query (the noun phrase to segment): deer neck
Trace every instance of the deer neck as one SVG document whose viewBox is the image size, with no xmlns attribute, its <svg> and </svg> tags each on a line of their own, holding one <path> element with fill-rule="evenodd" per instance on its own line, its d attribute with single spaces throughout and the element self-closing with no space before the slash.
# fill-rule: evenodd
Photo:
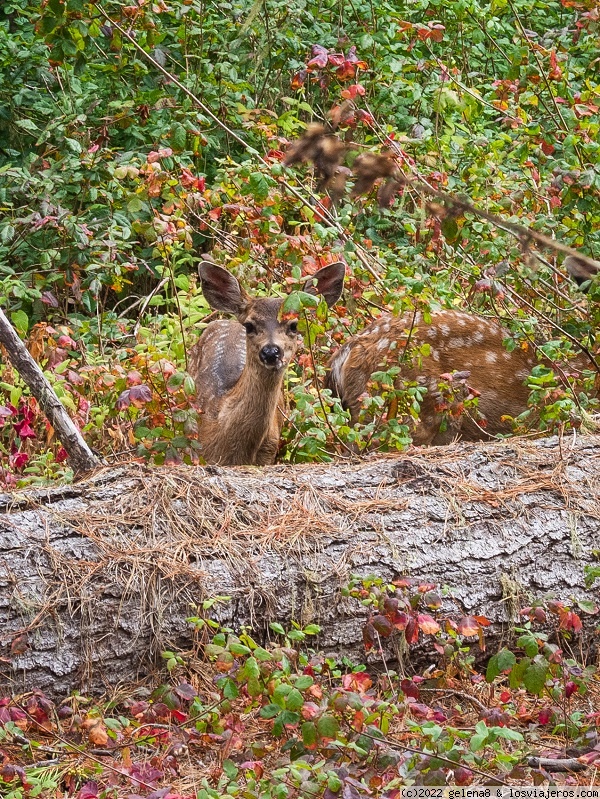
<svg viewBox="0 0 600 799">
<path fill-rule="evenodd" d="M 261 368 L 250 368 L 247 363 L 236 385 L 226 397 L 218 415 L 219 437 L 223 444 L 220 461 L 227 463 L 247 464 L 255 462 L 257 452 L 272 426 L 276 415 L 281 396 L 285 369 L 281 369 L 276 372 Z"/>
</svg>

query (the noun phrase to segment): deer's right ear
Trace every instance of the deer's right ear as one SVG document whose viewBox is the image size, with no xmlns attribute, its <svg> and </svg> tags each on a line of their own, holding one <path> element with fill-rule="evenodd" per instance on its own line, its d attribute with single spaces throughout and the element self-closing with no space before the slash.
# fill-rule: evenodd
<svg viewBox="0 0 600 799">
<path fill-rule="evenodd" d="M 237 279 L 226 269 L 210 261 L 203 261 L 198 268 L 203 293 L 211 308 L 215 310 L 223 311 L 238 316 L 244 309 L 248 300 L 248 295 L 241 287 Z"/>
<path fill-rule="evenodd" d="M 342 262 L 337 262 L 326 265 L 320 269 L 305 282 L 304 287 L 304 291 L 311 294 L 321 294 L 324 298 L 328 306 L 331 307 L 335 304 L 342 294 L 346 265 Z"/>
</svg>

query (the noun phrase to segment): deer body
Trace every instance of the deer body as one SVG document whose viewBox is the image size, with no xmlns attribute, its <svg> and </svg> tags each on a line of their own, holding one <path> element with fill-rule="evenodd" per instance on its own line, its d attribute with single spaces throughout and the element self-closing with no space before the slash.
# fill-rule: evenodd
<svg viewBox="0 0 600 799">
<path fill-rule="evenodd" d="M 270 297 L 251 297 L 243 290 L 235 277 L 225 269 L 205 260 L 199 268 L 203 291 L 212 308 L 235 315 L 238 320 L 218 320 L 210 323 L 189 355 L 189 372 L 194 378 L 202 416 L 199 437 L 202 455 L 206 462 L 224 465 L 262 465 L 273 463 L 278 449 L 283 417 L 284 398 L 283 385 L 286 370 L 297 349 L 298 337 L 295 319 L 279 319 L 283 299 Z M 305 291 L 322 294 L 329 305 L 333 304 L 341 295 L 345 268 L 341 262 L 322 267 L 307 283 Z"/>
<path fill-rule="evenodd" d="M 419 382 L 428 389 L 421 407 L 420 417 L 413 434 L 413 443 L 423 445 L 448 443 L 457 437 L 471 441 L 488 439 L 497 433 L 510 433 L 510 425 L 501 419 L 505 415 L 515 417 L 527 409 L 529 390 L 524 383 L 536 362 L 533 353 L 517 349 L 509 353 L 502 344 L 508 334 L 495 321 L 456 311 L 440 311 L 431 315 L 431 322 L 425 323 L 420 314 L 409 314 L 399 317 L 386 316 L 377 320 L 341 347 L 330 360 L 327 385 L 350 411 L 353 424 L 358 420 L 361 395 L 365 392 L 372 373 L 382 366 L 401 362 L 400 379 Z M 439 407 L 438 383 L 442 374 L 465 371 L 470 373 L 466 382 L 479 393 L 478 414 L 482 419 L 474 419 L 467 413 L 447 417 L 447 430 L 440 432 L 443 414 Z M 431 349 L 430 354 L 418 363 L 409 361 L 404 367 L 401 358 L 408 341 L 409 345 L 428 343 Z"/>
</svg>

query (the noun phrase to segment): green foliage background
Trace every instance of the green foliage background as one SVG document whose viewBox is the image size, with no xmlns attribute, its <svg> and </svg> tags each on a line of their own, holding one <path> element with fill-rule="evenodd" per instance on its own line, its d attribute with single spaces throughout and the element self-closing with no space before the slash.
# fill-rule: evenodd
<svg viewBox="0 0 600 799">
<path fill-rule="evenodd" d="M 407 427 L 386 428 L 383 402 L 370 426 L 352 432 L 339 406 L 318 400 L 315 382 L 331 346 L 387 309 L 458 307 L 501 317 L 519 346 L 536 334 L 551 357 L 569 357 L 575 339 L 592 348 L 599 321 L 600 280 L 583 296 L 566 278 L 553 252 L 544 252 L 545 263 L 531 257 L 513 237 L 475 216 L 438 220 L 417 193 L 405 190 L 388 210 L 378 210 L 373 198 L 341 203 L 334 228 L 289 191 L 290 184 L 308 200 L 314 188 L 311 170 L 282 168 L 280 152 L 313 120 L 322 120 L 358 84 L 352 140 L 379 152 L 391 138 L 404 152 L 404 171 L 486 209 L 600 258 L 600 108 L 599 14 L 593 0 L 528 3 L 523 0 L 394 3 L 313 1 L 136 3 L 17 0 L 3 4 L 0 21 L 0 303 L 43 364 L 89 440 L 106 455 L 139 447 L 159 462 L 195 461 L 193 389 L 184 376 L 185 356 L 208 311 L 194 280 L 196 255 L 209 250 L 257 292 L 275 290 L 342 253 L 352 271 L 344 304 L 327 320 L 322 313 L 308 323 L 312 346 L 290 377 L 292 404 L 283 457 L 302 460 L 328 457 L 348 442 L 394 448 L 407 443 Z M 62 474 L 60 450 L 12 369 L 0 366 L 0 404 L 16 409 L 0 429 L 6 480 L 43 480 Z M 544 430 L 574 422 L 590 404 L 592 377 L 573 395 L 558 389 L 553 375 L 542 369 L 532 382 Z M 343 72 L 333 64 L 305 72 L 313 44 L 347 55 L 355 47 L 360 67 Z M 197 104 L 158 67 L 162 66 L 202 102 Z M 129 396 L 123 393 L 144 384 L 153 398 Z M 35 437 L 18 435 L 29 417 Z M 208 109 L 230 130 L 217 126 Z M 146 60 L 131 38 L 155 61 Z"/>
</svg>

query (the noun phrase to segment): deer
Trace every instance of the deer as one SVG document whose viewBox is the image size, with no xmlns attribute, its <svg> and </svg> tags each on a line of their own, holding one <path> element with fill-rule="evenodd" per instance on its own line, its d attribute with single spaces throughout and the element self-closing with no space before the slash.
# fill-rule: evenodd
<svg viewBox="0 0 600 799">
<path fill-rule="evenodd" d="M 528 408 L 529 391 L 526 381 L 537 362 L 533 348 L 508 350 L 502 344 L 509 334 L 494 320 L 459 311 L 443 310 L 432 314 L 427 322 L 420 313 L 381 317 L 344 343 L 330 359 L 325 385 L 350 413 L 352 425 L 358 421 L 362 395 L 367 391 L 371 375 L 385 364 L 400 363 L 401 371 L 396 381 L 396 387 L 403 381 L 413 381 L 427 389 L 411 436 L 415 445 L 444 445 L 458 439 L 469 441 L 487 440 L 511 432 L 510 417 L 515 418 Z M 440 393 L 440 380 L 445 382 L 457 371 L 460 378 L 449 409 Z M 403 354 L 410 346 L 430 344 L 429 356 L 402 363 Z M 469 396 L 478 396 L 477 416 L 462 411 L 462 402 Z M 581 356 L 575 361 L 578 369 L 591 368 L 587 358 Z"/>
<path fill-rule="evenodd" d="M 283 423 L 284 393 L 283 387 L 285 373 L 298 348 L 299 338 L 296 319 L 283 318 L 281 312 L 284 299 L 279 297 L 261 297 L 249 295 L 230 271 L 206 259 L 198 266 L 203 295 L 212 309 L 231 315 L 236 319 L 211 321 L 189 353 L 188 371 L 194 379 L 201 416 L 199 432 L 200 453 L 207 464 L 230 465 L 267 465 L 275 462 Z M 344 262 L 335 262 L 321 268 L 304 283 L 304 292 L 322 295 L 329 308 L 333 306 L 342 294 L 345 269 Z"/>
</svg>

